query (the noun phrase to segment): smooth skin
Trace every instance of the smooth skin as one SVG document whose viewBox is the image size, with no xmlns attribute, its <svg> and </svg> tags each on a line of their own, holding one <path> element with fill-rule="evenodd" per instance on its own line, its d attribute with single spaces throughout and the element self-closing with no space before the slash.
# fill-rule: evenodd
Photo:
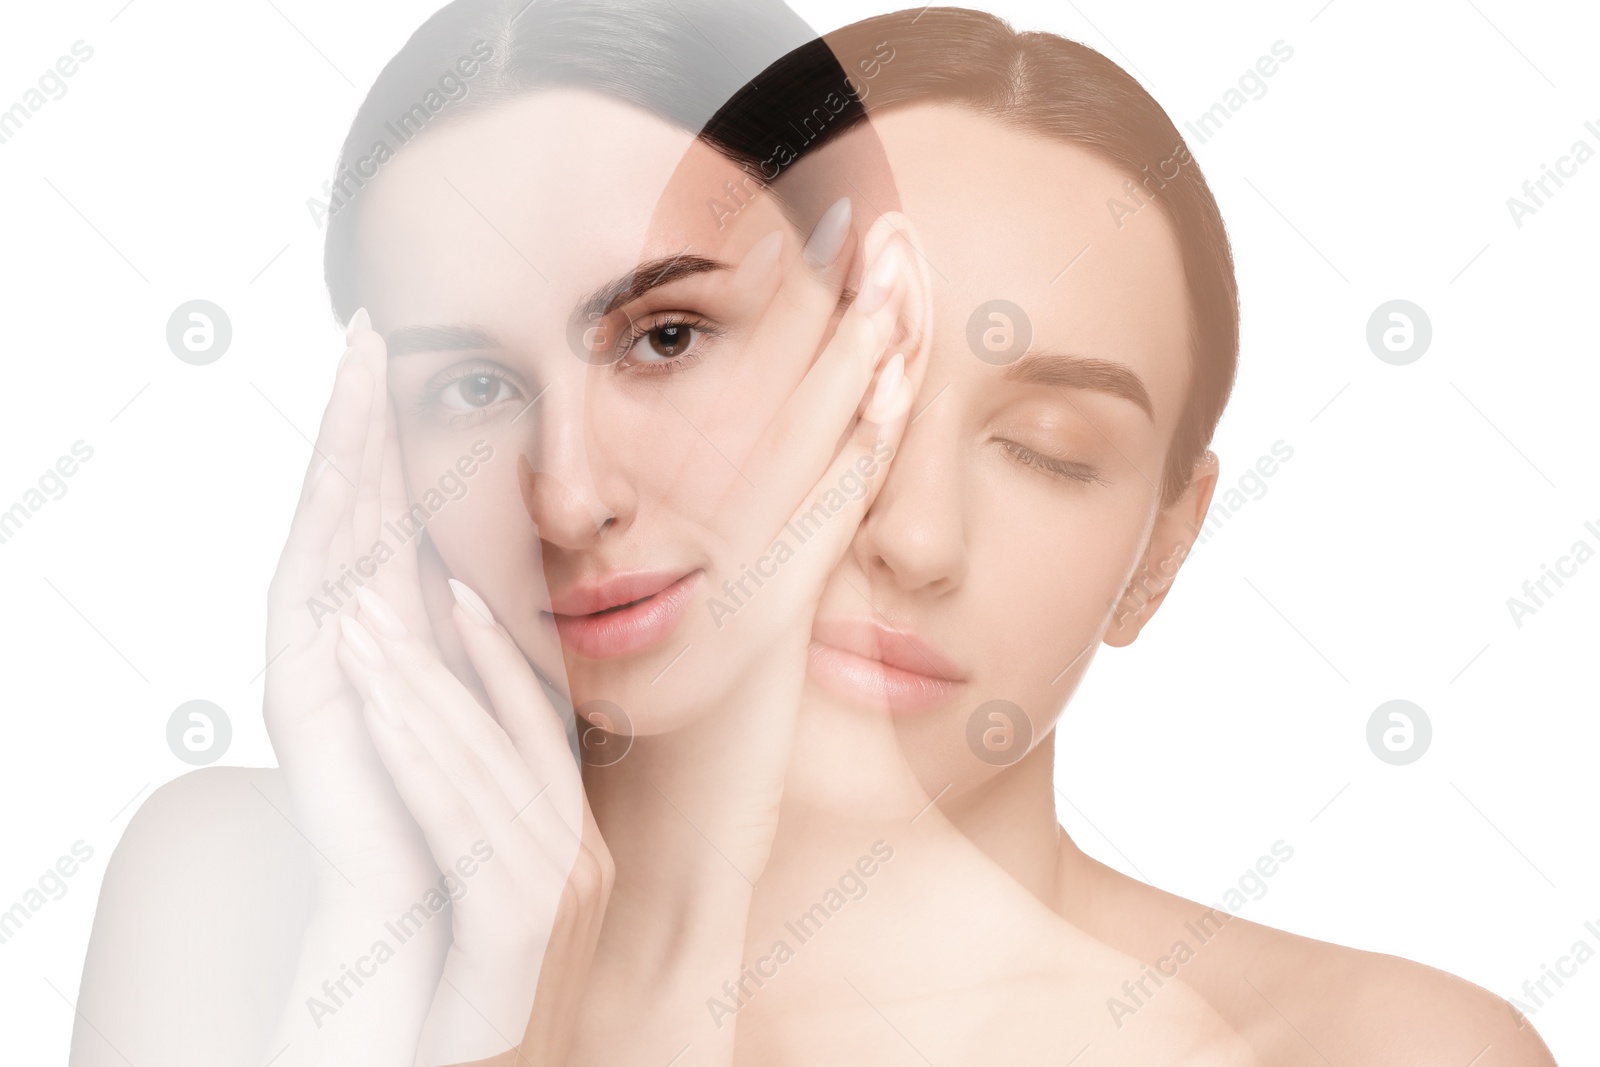
<svg viewBox="0 0 1600 1067">
<path fill-rule="evenodd" d="M 899 299 L 926 306 L 927 337 L 896 415 L 899 452 L 834 549 L 834 565 L 751 609 L 743 657 L 718 674 L 700 665 L 622 765 L 553 786 L 546 822 L 494 835 L 494 857 L 456 902 L 450 938 L 429 929 L 333 1018 L 348 1039 L 299 1062 L 404 1062 L 421 1041 L 427 1062 L 459 1062 L 517 1034 L 511 1021 L 478 1029 L 427 974 L 440 967 L 493 1019 L 533 1012 L 520 1051 L 535 1061 L 609 1063 L 669 1061 L 691 1014 L 699 1020 L 680 1063 L 1041 1062 L 1117 1063 L 1323 1063 L 1550 1064 L 1542 1045 L 1487 993 L 1417 965 L 1327 945 L 1236 921 L 1124 1028 L 1110 1025 L 1103 1000 L 1169 949 L 1178 927 L 1205 909 L 1122 877 L 1081 854 L 1054 822 L 1050 729 L 1098 642 L 1127 644 L 1155 613 L 1168 586 L 1130 606 L 1123 595 L 1141 571 L 1184 551 L 1207 506 L 1217 469 L 1208 458 L 1177 505 L 1160 508 L 1156 481 L 1186 385 L 1183 281 L 1170 235 L 1154 211 L 1113 235 L 1098 207 L 1122 179 L 1087 154 L 955 109 L 909 109 L 874 120 L 892 161 L 920 277 Z M 509 463 L 492 466 L 437 531 L 442 562 L 487 601 L 493 625 L 451 596 L 425 560 L 387 563 L 354 629 L 276 632 L 305 649 L 305 693 L 268 706 L 283 773 L 204 771 L 165 788 L 142 809 L 109 874 L 81 1007 L 128 1050 L 155 1053 L 174 987 L 131 996 L 114 964 L 151 958 L 194 914 L 154 906 L 148 888 L 199 878 L 231 907 L 210 917 L 225 929 L 310 930 L 297 961 L 260 952 L 217 988 L 189 987 L 239 1030 L 217 1037 L 208 1062 L 240 1062 L 239 1048 L 270 1046 L 242 1003 L 281 1003 L 285 984 L 311 989 L 365 949 L 352 917 L 401 912 L 500 819 L 556 774 L 556 725 L 526 661 L 582 691 L 630 692 L 670 657 L 608 666 L 577 662 L 534 632 L 543 587 L 631 543 L 715 570 L 767 537 L 728 527 L 730 478 L 701 498 L 681 485 L 680 471 L 718 469 L 695 440 L 657 442 L 658 469 L 585 437 L 621 426 L 614 401 L 584 367 L 542 428 L 531 540 L 496 545 L 482 531 L 527 529 L 529 515 Z M 393 374 L 377 337 L 359 331 L 318 442 L 362 472 L 354 488 L 310 477 L 279 603 L 320 582 L 314 543 L 327 544 L 324 572 L 400 498 L 394 470 L 433 471 L 458 454 L 464 435 L 424 434 L 400 412 L 385 420 L 384 379 L 400 405 L 421 387 Z M 701 432 L 745 458 L 794 397 L 814 401 L 812 478 L 784 477 L 788 504 L 749 526 L 766 530 L 836 471 L 831 449 L 866 398 L 877 367 L 867 336 L 833 349 L 821 343 L 848 268 L 796 274 L 791 326 L 762 335 L 761 351 L 789 336 L 792 354 L 765 367 L 785 388 L 726 379 L 743 365 L 709 358 L 676 376 L 681 402 L 730 390 L 749 404 L 705 407 L 739 417 Z M 963 667 L 962 693 L 946 708 L 907 718 L 826 692 L 797 672 L 808 634 L 762 625 L 811 597 L 817 613 L 870 608 L 933 639 Z M 999 292 L 1030 308 L 1037 346 L 1127 363 L 1149 387 L 1152 414 L 1096 391 L 1011 381 L 966 349 L 966 313 Z M 723 1027 L 709 1021 L 704 1003 L 881 837 L 895 848 L 869 886 Z M 390 264 L 373 320 L 386 329 L 471 299 L 479 317 L 526 306 L 468 274 L 451 286 L 425 265 L 488 261 L 424 234 Z M 1025 707 L 1044 743 L 1003 771 L 971 758 L 961 729 L 972 706 L 999 693 Z M 531 180 L 509 160 L 487 161 L 526 114 L 506 109 L 453 129 L 450 159 L 476 158 L 511 191 Z M 713 675 L 781 714 L 741 731 L 697 725 L 746 723 L 690 684 Z M 266 879 L 231 878 L 215 867 L 225 836 L 259 832 Z M 723 824 L 704 771 L 751 771 L 722 811 L 763 813 Z M 851 388 L 799 389 L 846 346 Z M 471 429 L 503 428 L 503 457 L 520 453 L 509 421 L 526 394 Z M 404 189 L 404 156 L 384 176 L 412 218 L 429 216 Z M 291 813 L 332 863 L 310 856 L 277 809 Z M 510 231 L 518 247 L 543 247 L 538 218 Z M 1098 481 L 1062 474 L 1040 457 L 1092 467 Z M 638 190 L 636 219 L 652 218 L 660 188 Z M 379 900 L 358 899 L 334 866 L 356 885 L 387 887 Z M 1049 281 L 1085 242 L 1097 253 Z M 565 322 L 562 300 L 527 322 Z M 860 257 L 871 263 L 888 236 L 878 228 Z M 954 140 L 969 147 L 963 168 L 946 165 Z M 581 1004 L 562 996 L 588 978 L 593 995 Z M 215 973 L 207 948 L 180 962 Z M 86 1036 L 73 1062 L 98 1062 Z M 688 949 L 668 935 L 687 916 Z M 607 271 L 639 250 L 618 247 Z"/>
<path fill-rule="evenodd" d="M 756 901 L 747 958 L 755 958 L 856 854 L 838 843 L 868 840 L 862 812 L 891 816 L 933 796 L 951 832 L 938 834 L 930 811 L 867 894 L 840 914 L 849 934 L 819 938 L 739 1015 L 765 1063 L 846 1061 L 917 1062 L 880 1014 L 922 1053 L 967 1048 L 975 1061 L 1001 1037 L 1045 1028 L 1047 996 L 1017 1008 L 1020 976 L 1048 973 L 1052 927 L 994 885 L 993 874 L 1073 930 L 1137 962 L 1124 975 L 1052 1003 L 1107 1020 L 1108 1000 L 1165 958 L 1208 909 L 1117 873 L 1082 852 L 1055 820 L 1053 726 L 1099 644 L 1128 646 L 1162 605 L 1202 523 L 1217 478 L 1217 458 L 1203 456 L 1184 495 L 1163 508 L 1159 476 L 1189 382 L 1185 286 L 1176 243 L 1159 209 L 1145 209 L 1119 227 L 1103 207 L 1126 178 L 1091 154 L 956 107 L 903 106 L 872 118 L 933 273 L 934 343 L 913 422 L 883 488 L 823 597 L 818 617 L 866 610 L 932 642 L 954 662 L 961 685 L 946 706 L 906 717 L 810 685 L 798 728 L 770 881 Z M 1314 941 L 1232 917 L 1171 979 L 1114 1030 L 1113 1042 L 1142 1031 L 1177 992 L 1194 992 L 1262 1064 L 1550 1065 L 1553 1061 L 1532 1027 L 1490 992 L 1417 963 Z M 965 330 L 971 310 L 999 295 L 1023 307 L 1032 321 L 1032 354 L 1054 352 L 1113 362 L 1139 375 L 1152 411 L 1100 389 L 1078 388 L 976 359 Z M 1030 717 L 1036 743 L 1004 769 L 972 757 L 964 729 L 975 708 L 996 697 L 1016 702 Z M 950 145 L 962 145 L 961 166 L 950 166 Z M 1080 1064 L 1116 1047 L 1097 1043 Z"/>
</svg>

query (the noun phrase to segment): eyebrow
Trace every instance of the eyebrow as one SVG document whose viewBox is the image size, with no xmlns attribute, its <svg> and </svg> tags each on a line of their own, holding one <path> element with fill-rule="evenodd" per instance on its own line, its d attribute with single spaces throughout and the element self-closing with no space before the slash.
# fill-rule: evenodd
<svg viewBox="0 0 1600 1067">
<path fill-rule="evenodd" d="M 585 295 L 579 302 L 578 315 L 593 321 L 639 298 L 655 289 L 694 275 L 730 269 L 728 264 L 705 257 L 681 254 L 670 257 L 661 257 L 641 263 L 629 272 L 616 278 Z M 504 347 L 501 341 L 486 329 L 470 326 L 415 325 L 397 328 L 384 336 L 390 357 L 420 352 L 491 350 Z"/>
<path fill-rule="evenodd" d="M 1062 388 L 1094 390 L 1125 399 L 1140 407 L 1150 419 L 1154 420 L 1153 406 L 1146 388 L 1138 374 L 1122 364 L 1088 357 L 1050 353 L 1032 353 L 1007 368 L 1004 377 L 1013 382 Z"/>
<path fill-rule="evenodd" d="M 495 336 L 480 328 L 461 326 L 407 326 L 396 329 L 385 335 L 387 353 L 390 358 L 407 354 L 421 352 L 487 350 L 503 347 Z"/>
<path fill-rule="evenodd" d="M 579 314 L 592 320 L 603 316 L 639 298 L 653 290 L 690 276 L 729 269 L 726 263 L 700 256 L 690 255 L 685 252 L 672 257 L 663 257 L 641 263 L 630 272 L 617 278 L 593 291 L 579 302 Z"/>
</svg>

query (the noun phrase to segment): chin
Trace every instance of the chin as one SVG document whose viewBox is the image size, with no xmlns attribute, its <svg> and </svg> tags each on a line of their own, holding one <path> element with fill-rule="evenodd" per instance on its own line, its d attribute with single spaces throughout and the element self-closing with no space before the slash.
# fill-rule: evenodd
<svg viewBox="0 0 1600 1067">
<path fill-rule="evenodd" d="M 797 721 L 785 785 L 784 802 L 866 823 L 877 819 L 903 821 L 917 815 L 946 783 L 930 784 L 937 775 L 937 761 L 919 759 L 918 729 L 906 730 L 907 721 L 837 700 L 812 683 L 806 685 L 800 714 Z M 935 715 L 922 720 L 931 728 Z"/>
</svg>

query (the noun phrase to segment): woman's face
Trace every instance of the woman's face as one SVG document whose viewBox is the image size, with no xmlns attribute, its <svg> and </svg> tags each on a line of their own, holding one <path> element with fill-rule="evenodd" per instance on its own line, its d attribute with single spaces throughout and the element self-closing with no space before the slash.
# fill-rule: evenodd
<svg viewBox="0 0 1600 1067">
<path fill-rule="evenodd" d="M 1164 563 L 1174 546 L 1192 539 L 1186 522 L 1206 500 L 1214 477 L 1203 477 L 1173 509 L 1160 509 L 1160 478 L 1189 384 L 1189 315 L 1179 247 L 1159 207 L 1146 206 L 1117 222 L 1107 203 L 1135 204 L 1123 175 L 1088 152 L 952 106 L 916 106 L 885 112 L 872 120 L 930 267 L 935 323 L 931 359 L 909 426 L 880 494 L 823 596 L 814 631 L 808 698 L 798 738 L 790 788 L 853 807 L 896 766 L 908 765 L 928 795 L 958 796 L 1019 760 L 1050 729 L 1100 642 L 1125 643 L 1154 606 L 1127 627 L 1108 635 L 1115 607 L 1147 550 Z"/>
<path fill-rule="evenodd" d="M 710 516 L 741 474 L 736 466 L 808 367 L 811 353 L 739 358 L 756 317 L 733 270 L 764 237 L 785 230 L 783 258 L 792 260 L 802 246 L 770 197 L 749 197 L 736 213 L 712 209 L 744 175 L 682 129 L 611 98 L 575 90 L 549 90 L 522 97 L 430 132 L 395 157 L 360 195 L 361 296 L 390 347 L 389 377 L 411 498 L 429 507 L 428 533 L 451 573 L 478 591 L 543 674 L 568 684 L 576 704 L 600 697 L 625 710 L 635 731 L 648 734 L 680 724 L 704 703 L 704 681 L 716 667 L 687 656 L 680 672 L 652 684 L 686 647 L 715 648 L 706 600 L 719 580 L 714 562 L 721 542 Z M 642 606 L 599 613 L 647 597 Z"/>
</svg>

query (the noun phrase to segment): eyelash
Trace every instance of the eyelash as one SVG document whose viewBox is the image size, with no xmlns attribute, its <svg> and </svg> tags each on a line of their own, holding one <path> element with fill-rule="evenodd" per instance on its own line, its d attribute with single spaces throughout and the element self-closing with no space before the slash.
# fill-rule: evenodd
<svg viewBox="0 0 1600 1067">
<path fill-rule="evenodd" d="M 486 406 L 468 411 L 455 411 L 444 406 L 442 398 L 445 391 L 467 380 L 479 378 L 488 379 L 508 388 L 520 395 L 520 390 L 501 368 L 484 362 L 450 369 L 435 378 L 425 390 L 416 408 L 416 414 L 443 418 L 452 428 L 470 424 L 480 419 L 504 401 L 496 401 Z"/>
<path fill-rule="evenodd" d="M 1083 483 L 1106 484 L 1095 469 L 1082 464 L 1062 462 L 1042 455 L 1015 442 L 1002 440 L 1000 443 L 1007 452 L 1011 453 L 1017 462 L 1025 466 L 1043 471 L 1048 474 Z"/>
<path fill-rule="evenodd" d="M 724 331 L 703 318 L 684 312 L 668 312 L 634 321 L 617 344 L 617 364 L 625 366 L 633 374 L 673 374 L 701 359 L 699 346 L 683 355 L 641 364 L 626 362 L 628 355 L 639 341 L 655 331 L 676 326 L 687 327 L 707 337 L 720 337 Z M 445 391 L 463 381 L 476 378 L 489 379 L 520 394 L 518 387 L 502 369 L 492 364 L 478 363 L 446 371 L 426 388 L 416 408 L 417 414 L 443 418 L 452 428 L 477 422 L 502 401 L 468 411 L 454 411 L 443 406 L 442 399 Z"/>
<path fill-rule="evenodd" d="M 720 337 L 724 331 L 698 316 L 682 312 L 668 312 L 655 317 L 646 316 L 643 320 L 630 322 L 629 328 L 617 344 L 617 364 L 626 366 L 633 374 L 673 374 L 698 361 L 701 357 L 699 346 L 683 355 L 644 363 L 628 363 L 627 358 L 639 341 L 658 330 L 678 326 L 687 327 L 708 337 Z"/>
</svg>

